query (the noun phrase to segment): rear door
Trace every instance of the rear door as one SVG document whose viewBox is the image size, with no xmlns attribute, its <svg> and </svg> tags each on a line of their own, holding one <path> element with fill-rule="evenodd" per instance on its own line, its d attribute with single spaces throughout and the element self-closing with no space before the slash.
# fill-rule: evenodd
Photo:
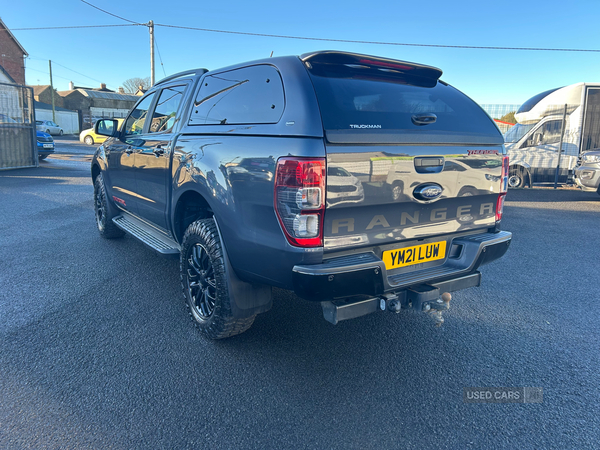
<svg viewBox="0 0 600 450">
<path fill-rule="evenodd" d="M 502 170 L 503 138 L 495 124 L 480 107 L 462 93 L 438 80 L 442 71 L 425 66 L 375 58 L 356 60 L 339 59 L 335 61 L 309 60 L 307 65 L 317 96 L 325 131 L 328 169 L 324 231 L 325 251 L 365 246 L 396 245 L 403 241 L 423 239 L 446 234 L 487 228 L 495 225 L 495 208 L 499 193 Z M 347 177 L 329 176 L 331 167 L 349 173 Z"/>
<path fill-rule="evenodd" d="M 140 216 L 159 227 L 166 232 L 168 228 L 167 223 L 167 209 L 168 193 L 170 189 L 169 178 L 169 172 L 172 149 L 171 144 L 174 137 L 173 131 L 178 112 L 187 88 L 186 84 L 163 88 L 160 92 L 156 103 L 148 117 L 152 118 L 145 133 L 141 136 L 142 142 L 135 159 L 138 211 Z"/>
</svg>

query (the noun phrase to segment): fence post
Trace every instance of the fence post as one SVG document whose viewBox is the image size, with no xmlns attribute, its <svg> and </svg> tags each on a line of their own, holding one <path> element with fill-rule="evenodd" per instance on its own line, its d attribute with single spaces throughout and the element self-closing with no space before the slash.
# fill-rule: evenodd
<svg viewBox="0 0 600 450">
<path fill-rule="evenodd" d="M 566 126 L 567 104 L 565 104 L 564 107 L 562 126 L 560 141 L 558 149 L 558 160 L 555 175 L 554 189 L 557 189 L 558 180 L 559 174 L 563 143 Z"/>
</svg>

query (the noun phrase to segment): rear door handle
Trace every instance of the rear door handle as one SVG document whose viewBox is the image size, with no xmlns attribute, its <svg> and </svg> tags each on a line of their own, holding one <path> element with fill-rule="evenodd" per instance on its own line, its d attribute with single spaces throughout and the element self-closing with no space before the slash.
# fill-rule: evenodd
<svg viewBox="0 0 600 450">
<path fill-rule="evenodd" d="M 438 173 L 442 171 L 444 167 L 444 157 L 415 157 L 414 162 L 415 170 L 419 173 Z"/>
<path fill-rule="evenodd" d="M 153 149 L 153 153 L 157 156 L 161 155 L 165 153 L 165 149 L 163 149 L 161 145 L 159 145 Z"/>
<path fill-rule="evenodd" d="M 129 146 L 125 151 L 125 152 L 127 155 L 131 155 L 131 152 L 132 154 L 134 150 L 133 150 L 132 146 Z"/>
<path fill-rule="evenodd" d="M 433 123 L 435 123 L 437 119 L 436 115 L 432 113 L 420 113 L 418 114 L 413 114 L 411 117 L 413 124 L 420 126 L 427 125 Z"/>
</svg>

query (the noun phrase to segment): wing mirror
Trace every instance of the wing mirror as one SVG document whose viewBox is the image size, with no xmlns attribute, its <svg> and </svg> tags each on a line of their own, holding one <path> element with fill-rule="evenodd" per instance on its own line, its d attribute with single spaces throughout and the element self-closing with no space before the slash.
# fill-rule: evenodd
<svg viewBox="0 0 600 450">
<path fill-rule="evenodd" d="M 94 127 L 95 134 L 111 137 L 116 137 L 118 134 L 118 121 L 114 119 L 102 119 L 97 121 Z"/>
</svg>

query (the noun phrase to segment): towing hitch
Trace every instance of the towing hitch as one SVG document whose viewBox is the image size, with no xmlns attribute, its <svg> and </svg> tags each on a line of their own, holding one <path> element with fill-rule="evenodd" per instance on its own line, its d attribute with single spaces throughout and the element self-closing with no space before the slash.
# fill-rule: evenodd
<svg viewBox="0 0 600 450">
<path fill-rule="evenodd" d="M 448 310 L 450 306 L 451 294 L 447 292 L 439 296 L 439 289 L 431 286 L 421 285 L 415 288 L 395 293 L 384 294 L 379 297 L 359 300 L 355 301 L 343 300 L 322 302 L 324 318 L 329 322 L 335 325 L 340 321 L 358 317 L 374 312 L 378 310 L 399 313 L 404 309 L 411 309 L 430 314 L 437 326 L 441 326 L 444 321 L 442 314 L 443 311 Z"/>
<path fill-rule="evenodd" d="M 386 311 L 398 313 L 406 309 L 411 309 L 418 312 L 425 312 L 433 318 L 437 326 L 441 326 L 444 321 L 442 313 L 450 308 L 451 292 L 480 285 L 481 276 L 480 272 L 475 272 L 456 279 L 436 283 L 431 285 L 425 284 L 416 285 L 396 291 L 369 298 L 364 296 L 359 299 L 351 298 L 321 302 L 324 318 L 334 325 L 341 321 L 358 317 L 378 311 Z"/>
</svg>

